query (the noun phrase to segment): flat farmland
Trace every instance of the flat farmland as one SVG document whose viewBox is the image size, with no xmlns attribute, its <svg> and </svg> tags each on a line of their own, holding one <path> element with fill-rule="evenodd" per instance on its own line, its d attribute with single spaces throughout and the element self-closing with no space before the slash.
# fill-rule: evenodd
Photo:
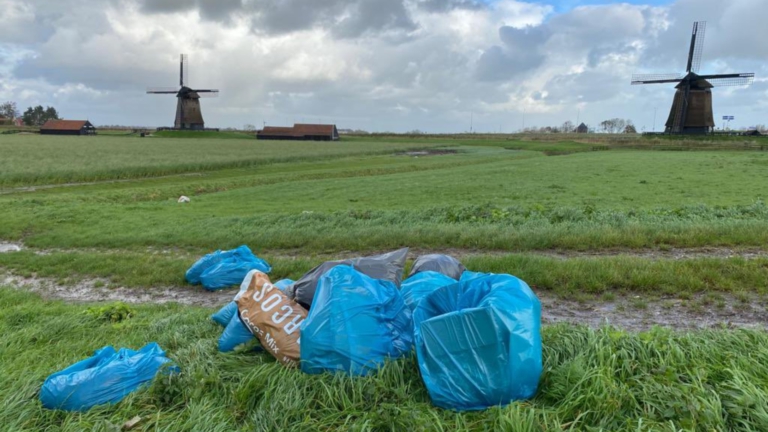
<svg viewBox="0 0 768 432">
<path fill-rule="evenodd" d="M 768 154 L 729 139 L 708 150 L 704 141 L 693 151 L 665 151 L 569 139 L 542 141 L 520 137 L 345 137 L 339 142 L 264 142 L 231 134 L 221 138 L 104 136 L 88 137 L 0 136 L 0 244 L 18 245 L 22 251 L 0 254 L 0 379 L 1 423 L 11 430 L 112 430 L 136 414 L 144 419 L 138 429 L 151 430 L 768 430 L 766 332 L 768 308 Z M 230 290 L 214 296 L 184 282 L 184 271 L 203 253 L 247 244 L 273 265 L 272 278 L 295 278 L 325 260 L 411 247 L 410 260 L 420 253 L 441 252 L 458 256 L 471 270 L 515 274 L 528 282 L 544 303 L 544 376 L 535 399 L 479 412 L 460 414 L 433 408 L 412 359 L 393 361 L 373 377 L 310 376 L 282 368 L 267 355 L 243 349 L 227 355 L 215 351 L 220 330 L 206 317 L 235 293 Z M 183 368 L 181 377 L 163 380 L 118 404 L 79 415 L 42 411 L 34 396 L 45 376 L 107 344 L 136 347 L 149 340 L 158 341 Z M 115 297 L 132 304 L 136 317 L 117 324 L 92 320 L 84 311 Z"/>
</svg>

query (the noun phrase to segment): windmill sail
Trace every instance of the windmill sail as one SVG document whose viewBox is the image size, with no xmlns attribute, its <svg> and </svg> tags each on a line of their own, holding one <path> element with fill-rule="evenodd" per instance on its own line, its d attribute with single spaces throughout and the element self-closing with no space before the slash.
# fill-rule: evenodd
<svg viewBox="0 0 768 432">
<path fill-rule="evenodd" d="M 668 84 L 675 83 L 676 90 L 669 116 L 666 125 L 666 133 L 708 133 L 712 131 L 715 125 L 712 106 L 712 87 L 748 85 L 754 81 L 754 73 L 703 75 L 698 74 L 701 64 L 707 23 L 702 21 L 693 23 L 692 33 L 687 60 L 685 75 L 671 74 L 655 74 L 633 75 L 631 85 L 652 84 Z"/>
<path fill-rule="evenodd" d="M 204 130 L 205 126 L 201 110 L 199 98 L 217 97 L 219 90 L 215 89 L 194 89 L 189 87 L 189 67 L 188 56 L 185 54 L 181 54 L 179 64 L 179 84 L 180 88 L 147 88 L 147 94 L 175 94 L 177 98 L 177 103 L 176 114 L 174 122 L 174 129 Z"/>
</svg>

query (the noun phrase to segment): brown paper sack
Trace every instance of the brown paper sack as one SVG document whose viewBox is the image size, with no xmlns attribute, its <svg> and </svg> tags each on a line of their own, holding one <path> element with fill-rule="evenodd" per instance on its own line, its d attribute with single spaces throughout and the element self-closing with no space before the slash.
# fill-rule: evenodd
<svg viewBox="0 0 768 432">
<path fill-rule="evenodd" d="M 300 356 L 300 325 L 307 315 L 307 311 L 297 303 L 290 299 L 281 291 L 273 285 L 267 275 L 258 271 L 251 271 L 244 280 L 242 287 L 248 287 L 236 300 L 241 319 L 246 326 L 259 340 L 263 347 L 285 366 L 297 367 Z"/>
</svg>

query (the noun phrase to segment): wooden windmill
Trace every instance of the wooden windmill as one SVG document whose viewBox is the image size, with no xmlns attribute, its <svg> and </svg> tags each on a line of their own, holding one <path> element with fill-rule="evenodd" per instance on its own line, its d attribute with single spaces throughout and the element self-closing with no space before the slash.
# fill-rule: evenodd
<svg viewBox="0 0 768 432">
<path fill-rule="evenodd" d="M 677 83 L 676 91 L 666 126 L 665 132 L 672 134 L 703 134 L 711 132 L 715 125 L 712 106 L 712 88 L 716 86 L 741 86 L 751 84 L 754 79 L 754 73 L 721 74 L 717 75 L 698 75 L 701 63 L 706 26 L 706 22 L 694 22 L 685 75 L 671 74 L 633 75 L 631 85 Z"/>
<path fill-rule="evenodd" d="M 188 56 L 183 53 L 180 57 L 180 89 L 172 88 L 154 88 L 146 90 L 148 94 L 175 94 L 178 100 L 174 125 L 174 129 L 189 130 L 204 130 L 205 126 L 201 110 L 200 98 L 205 97 L 217 97 L 219 90 L 213 89 L 193 89 L 188 86 Z"/>
</svg>

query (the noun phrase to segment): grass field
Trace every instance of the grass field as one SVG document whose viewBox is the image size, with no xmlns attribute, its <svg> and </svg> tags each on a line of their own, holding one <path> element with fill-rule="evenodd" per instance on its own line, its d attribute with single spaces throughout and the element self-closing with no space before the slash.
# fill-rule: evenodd
<svg viewBox="0 0 768 432">
<path fill-rule="evenodd" d="M 685 335 L 663 330 L 634 335 L 613 329 L 592 330 L 568 327 L 552 327 L 544 329 L 544 372 L 539 393 L 534 400 L 474 413 L 458 414 L 432 407 L 412 358 L 393 362 L 373 377 L 356 379 L 339 376 L 311 376 L 283 368 L 266 354 L 254 354 L 242 351 L 226 355 L 216 353 L 216 341 L 220 328 L 207 319 L 210 311 L 169 306 L 135 307 L 135 317 L 118 323 L 105 322 L 87 313 L 87 306 L 45 302 L 15 290 L 0 289 L 0 400 L 5 408 L 0 413 L 0 423 L 6 431 L 81 430 L 111 431 L 137 415 L 143 418 L 140 428 L 147 430 L 203 430 L 207 431 L 256 430 L 443 430 L 507 430 L 511 431 L 572 430 L 650 431 L 705 430 L 766 430 L 768 426 L 768 396 L 765 385 L 768 374 L 768 334 L 761 331 L 706 331 Z M 137 347 L 156 340 L 183 369 L 180 377 L 158 379 L 150 389 L 133 394 L 115 407 L 98 407 L 85 414 L 68 414 L 41 409 L 35 397 L 41 382 L 49 374 L 107 344 Z"/>
<path fill-rule="evenodd" d="M 25 251 L 0 255 L 0 271 L 70 286 L 82 280 L 105 280 L 108 287 L 194 289 L 183 281 L 184 270 L 204 252 L 246 244 L 274 265 L 273 278 L 296 277 L 324 260 L 409 246 L 420 252 L 444 251 L 456 255 L 472 270 L 516 274 L 541 293 L 575 299 L 628 295 L 649 301 L 705 295 L 768 296 L 768 154 L 730 138 L 715 146 L 720 150 L 662 151 L 623 148 L 614 142 L 591 142 L 570 136 L 561 141 L 515 137 L 352 137 L 337 143 L 263 142 L 245 136 L 178 135 L 162 137 L 103 136 L 78 138 L 7 135 L 0 142 L 0 240 L 23 244 Z M 85 312 L 91 305 L 59 303 L 8 287 L 0 288 L 0 399 L 5 407 L 0 422 L 7 430 L 113 430 L 135 415 L 144 417 L 139 430 L 703 430 L 768 430 L 767 334 L 762 330 L 713 329 L 685 333 L 659 329 L 638 334 L 611 328 L 589 329 L 578 326 L 544 327 L 545 371 L 536 399 L 482 412 L 458 414 L 433 408 L 412 359 L 394 362 L 373 377 L 362 379 L 307 375 L 282 369 L 266 355 L 243 351 L 225 355 L 215 352 L 219 329 L 207 319 L 212 310 L 171 305 L 136 305 L 136 317 L 120 323 L 104 323 Z M 34 394 L 46 375 L 91 354 L 103 345 L 138 347 L 155 340 L 183 367 L 181 377 L 162 381 L 113 407 L 98 408 L 83 415 L 45 411 Z M 189 204 L 176 203 L 181 194 L 192 198 Z"/>
</svg>

